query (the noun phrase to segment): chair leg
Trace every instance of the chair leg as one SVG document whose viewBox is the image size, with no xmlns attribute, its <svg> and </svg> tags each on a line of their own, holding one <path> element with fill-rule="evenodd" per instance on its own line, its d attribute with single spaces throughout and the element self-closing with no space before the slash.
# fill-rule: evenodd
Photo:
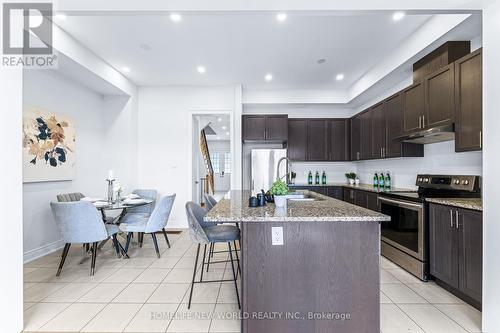
<svg viewBox="0 0 500 333">
<path fill-rule="evenodd" d="M 241 309 L 241 305 L 240 302 L 238 289 L 237 282 L 237 278 L 236 273 L 234 268 L 232 251 L 231 246 L 231 242 L 228 242 L 229 251 L 230 257 L 230 262 L 232 270 L 234 282 L 235 288 L 238 304 L 239 309 Z"/>
<path fill-rule="evenodd" d="M 233 242 L 234 246 L 235 252 L 237 263 L 237 271 L 240 275 L 241 273 L 241 271 L 239 257 L 237 247 L 236 241 Z"/>
<path fill-rule="evenodd" d="M 127 238 L 125 248 L 125 253 L 129 254 L 128 253 L 128 251 L 131 239 L 133 235 L 132 231 L 127 233 Z"/>
<path fill-rule="evenodd" d="M 138 237 L 139 247 L 142 248 L 143 244 L 144 233 L 138 233 Z"/>
<path fill-rule="evenodd" d="M 90 249 L 89 243 L 85 243 L 85 250 L 87 253 Z"/>
<path fill-rule="evenodd" d="M 117 258 L 118 258 L 122 257 L 120 255 L 120 249 L 118 245 L 117 235 L 115 234 L 113 235 L 112 236 L 112 241 L 116 252 Z"/>
<path fill-rule="evenodd" d="M 204 247 L 203 253 L 203 257 L 201 271 L 200 278 L 200 282 L 202 282 L 204 270 L 205 259 L 206 257 L 207 244 L 205 244 Z"/>
<path fill-rule="evenodd" d="M 61 259 L 60 264 L 58 270 L 56 274 L 57 277 L 59 277 L 63 267 L 65 261 L 71 245 L 70 243 L 66 243 L 63 250 Z"/>
<path fill-rule="evenodd" d="M 120 249 L 120 251 L 122 255 L 123 258 L 130 259 L 130 258 L 125 250 L 119 241 L 117 239 L 117 243 Z"/>
<path fill-rule="evenodd" d="M 171 247 L 168 236 L 167 235 L 165 228 L 162 229 L 168 248 L 170 249 Z"/>
<path fill-rule="evenodd" d="M 207 265 L 206 272 L 208 272 L 210 263 L 211 257 L 213 257 L 214 245 L 214 243 L 210 243 L 208 259 Z M 203 270 L 203 267 L 202 268 Z"/>
<path fill-rule="evenodd" d="M 158 259 L 159 258 L 161 257 L 159 250 L 159 249 L 156 236 L 154 232 L 151 233 L 151 234 L 155 248 Z"/>
<path fill-rule="evenodd" d="M 201 244 L 198 244 L 197 248 L 197 252 L 195 261 L 193 273 L 192 280 L 191 284 L 190 293 L 188 304 L 188 309 L 190 309 L 192 297 L 194 284 L 195 280 L 196 272 L 197 268 L 197 264 L 199 256 L 200 248 Z"/>
<path fill-rule="evenodd" d="M 97 256 L 98 248 L 98 242 L 94 242 L 92 246 L 92 253 L 91 264 L 91 268 L 90 275 L 93 276 L 95 272 L 95 265 Z"/>
</svg>

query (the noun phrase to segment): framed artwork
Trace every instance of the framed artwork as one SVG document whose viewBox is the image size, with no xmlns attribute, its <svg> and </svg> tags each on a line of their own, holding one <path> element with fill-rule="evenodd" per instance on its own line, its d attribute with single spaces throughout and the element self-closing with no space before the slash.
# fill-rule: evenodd
<svg viewBox="0 0 500 333">
<path fill-rule="evenodd" d="M 72 119 L 66 116 L 45 110 L 37 107 L 26 105 L 23 108 L 23 182 L 33 182 L 56 181 L 71 180 L 75 178 L 76 168 L 76 140 L 75 125 Z"/>
</svg>

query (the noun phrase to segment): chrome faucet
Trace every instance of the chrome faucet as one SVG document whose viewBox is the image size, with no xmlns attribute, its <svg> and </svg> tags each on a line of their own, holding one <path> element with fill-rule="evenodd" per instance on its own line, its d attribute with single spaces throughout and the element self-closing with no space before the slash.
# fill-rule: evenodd
<svg viewBox="0 0 500 333">
<path fill-rule="evenodd" d="M 289 181 L 289 177 L 288 179 L 289 174 L 288 170 L 290 169 L 291 163 L 290 159 L 287 157 L 284 157 L 280 158 L 277 164 L 277 173 L 276 171 L 277 176 L 277 180 L 281 180 L 281 178 L 286 177 L 287 177 L 286 182 L 288 185 Z M 284 176 L 280 176 L 280 168 L 281 162 L 284 160 L 288 161 L 287 162 L 286 168 L 287 170 L 286 174 Z"/>
</svg>

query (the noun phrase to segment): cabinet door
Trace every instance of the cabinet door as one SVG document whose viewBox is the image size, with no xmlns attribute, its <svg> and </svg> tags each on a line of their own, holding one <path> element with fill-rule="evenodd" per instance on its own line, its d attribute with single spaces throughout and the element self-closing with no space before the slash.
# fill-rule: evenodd
<svg viewBox="0 0 500 333">
<path fill-rule="evenodd" d="M 371 117 L 371 134 L 372 138 L 371 143 L 371 158 L 375 159 L 384 158 L 385 156 L 385 107 L 385 101 L 374 105 L 370 111 Z"/>
<path fill-rule="evenodd" d="M 329 158 L 328 139 L 328 120 L 324 119 L 309 119 L 307 122 L 307 159 L 311 161 L 327 161 Z"/>
<path fill-rule="evenodd" d="M 480 302 L 482 301 L 482 236 L 483 231 L 482 224 L 482 212 L 463 209 L 458 209 L 458 221 L 460 240 L 460 244 L 459 265 L 460 269 L 459 276 L 459 289 L 465 294 Z"/>
<path fill-rule="evenodd" d="M 354 116 L 350 121 L 350 156 L 352 161 L 359 160 L 361 159 L 361 117 L 359 116 Z"/>
<path fill-rule="evenodd" d="M 367 208 L 367 192 L 358 190 L 354 190 L 354 204 L 364 208 Z"/>
<path fill-rule="evenodd" d="M 482 48 L 467 56 L 456 61 L 455 66 L 455 91 L 456 95 L 455 112 L 455 117 L 456 121 L 455 126 L 456 137 L 455 144 L 455 150 L 459 152 L 463 151 L 482 150 Z"/>
<path fill-rule="evenodd" d="M 424 128 L 429 128 L 437 126 L 450 124 L 454 122 L 455 102 L 455 72 L 454 65 L 453 63 L 425 77 L 424 81 L 425 85 L 425 90 L 426 110 L 425 117 L 422 122 Z"/>
<path fill-rule="evenodd" d="M 453 287 L 458 289 L 459 285 L 458 279 L 459 275 L 459 266 L 458 233 L 455 224 L 455 211 L 450 207 L 441 205 L 429 204 L 429 217 L 430 263 L 430 273 L 437 278 Z"/>
<path fill-rule="evenodd" d="M 262 141 L 266 139 L 266 117 L 263 115 L 244 115 L 242 119 L 243 123 L 243 141 L 248 140 L 257 140 Z"/>
<path fill-rule="evenodd" d="M 281 141 L 287 141 L 288 137 L 288 115 L 270 115 L 266 117 L 266 140 Z"/>
<path fill-rule="evenodd" d="M 402 95 L 399 93 L 390 97 L 386 101 L 386 157 L 397 157 L 401 156 L 402 150 L 401 152 L 402 145 L 400 142 L 393 140 L 397 137 L 403 135 L 403 112 Z"/>
<path fill-rule="evenodd" d="M 405 133 L 414 131 L 422 128 L 422 117 L 425 112 L 424 90 L 424 86 L 422 82 L 418 82 L 407 88 L 402 92 L 403 96 L 403 117 L 404 131 Z"/>
<path fill-rule="evenodd" d="M 330 143 L 329 148 L 330 152 L 329 161 L 345 161 L 349 160 L 349 123 L 347 119 L 334 119 L 330 121 Z"/>
<path fill-rule="evenodd" d="M 303 119 L 288 119 L 288 136 L 287 153 L 289 158 L 293 161 L 306 161 L 307 157 L 307 120 Z"/>
<path fill-rule="evenodd" d="M 339 186 L 331 186 L 327 187 L 327 194 L 328 196 L 339 200 L 343 200 L 343 188 Z"/>
<path fill-rule="evenodd" d="M 361 117 L 361 159 L 365 160 L 372 158 L 372 147 L 371 143 L 372 139 L 371 116 L 371 114 L 369 111 L 362 114 Z"/>
<path fill-rule="evenodd" d="M 354 193 L 355 191 L 351 189 L 345 189 L 344 187 L 343 192 L 343 200 L 350 203 L 354 204 Z"/>
<path fill-rule="evenodd" d="M 367 203 L 366 208 L 367 208 L 374 211 L 379 211 L 378 204 L 378 194 L 374 193 L 367 192 Z"/>
</svg>

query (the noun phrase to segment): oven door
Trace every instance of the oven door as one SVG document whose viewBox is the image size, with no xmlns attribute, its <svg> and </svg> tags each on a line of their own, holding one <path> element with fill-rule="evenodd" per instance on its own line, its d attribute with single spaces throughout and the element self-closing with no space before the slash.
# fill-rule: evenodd
<svg viewBox="0 0 500 333">
<path fill-rule="evenodd" d="M 424 238 L 425 236 L 424 213 L 424 205 L 421 203 L 415 203 L 402 200 L 397 200 L 379 196 L 379 206 L 380 212 L 391 217 L 390 221 L 381 222 L 381 236 L 383 241 L 393 246 L 419 260 L 424 262 L 425 256 Z"/>
</svg>

